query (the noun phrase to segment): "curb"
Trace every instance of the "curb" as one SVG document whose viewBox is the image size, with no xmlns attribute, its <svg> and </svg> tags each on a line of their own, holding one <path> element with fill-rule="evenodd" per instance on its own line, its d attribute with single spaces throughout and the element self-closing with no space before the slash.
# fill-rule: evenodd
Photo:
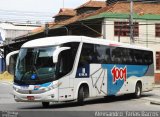
<svg viewBox="0 0 160 117">
<path fill-rule="evenodd" d="M 155 84 L 154 83 L 153 88 L 160 88 L 160 84 Z"/>
<path fill-rule="evenodd" d="M 153 104 L 160 105 L 160 98 L 156 97 L 147 97 L 143 98 L 140 99 L 147 100 L 151 103 L 149 104 Z"/>
<path fill-rule="evenodd" d="M 13 81 L 13 79 L 0 79 L 0 81 Z"/>
<path fill-rule="evenodd" d="M 159 105 L 160 105 L 160 101 L 150 101 L 150 104 Z"/>
<path fill-rule="evenodd" d="M 0 83 L 5 83 L 3 82 L 8 83 L 12 84 L 13 82 L 13 80 L 11 79 L 6 79 L 4 80 L 0 80 Z"/>
</svg>

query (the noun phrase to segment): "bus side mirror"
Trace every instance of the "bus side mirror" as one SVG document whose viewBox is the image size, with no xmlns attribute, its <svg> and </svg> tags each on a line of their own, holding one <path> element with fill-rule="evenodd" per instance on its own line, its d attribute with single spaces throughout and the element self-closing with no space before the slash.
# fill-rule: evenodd
<svg viewBox="0 0 160 117">
<path fill-rule="evenodd" d="M 57 63 L 58 61 L 58 57 L 59 55 L 62 51 L 70 49 L 70 47 L 60 47 L 56 49 L 53 53 L 53 63 Z"/>
<path fill-rule="evenodd" d="M 14 51 L 7 54 L 6 59 L 6 69 L 9 73 L 14 74 L 13 72 L 14 72 L 15 65 L 17 56 L 19 52 L 19 50 L 15 51 Z"/>
</svg>

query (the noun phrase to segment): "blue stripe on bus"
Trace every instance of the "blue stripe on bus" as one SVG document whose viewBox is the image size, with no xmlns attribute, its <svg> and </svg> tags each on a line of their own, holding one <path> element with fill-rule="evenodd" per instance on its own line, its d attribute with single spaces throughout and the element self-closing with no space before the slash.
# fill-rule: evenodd
<svg viewBox="0 0 160 117">
<path fill-rule="evenodd" d="M 44 87 L 45 88 L 51 85 L 52 83 L 53 82 L 49 82 L 47 83 L 36 85 L 34 85 L 34 90 L 40 90 L 38 89 Z"/>
<path fill-rule="evenodd" d="M 117 83 L 113 83 L 113 78 L 112 69 L 115 67 L 120 69 L 124 69 L 126 66 L 127 74 L 127 79 L 131 77 L 132 76 L 139 77 L 139 78 L 143 76 L 145 76 L 146 71 L 147 73 L 148 67 L 147 65 L 123 65 L 107 64 L 102 64 L 102 68 L 105 69 L 107 69 L 107 74 L 108 80 L 106 81 L 108 81 L 107 85 L 108 95 L 116 95 L 116 93 L 120 90 L 124 83 L 124 79 L 120 80 L 120 79 L 115 82 Z"/>
</svg>

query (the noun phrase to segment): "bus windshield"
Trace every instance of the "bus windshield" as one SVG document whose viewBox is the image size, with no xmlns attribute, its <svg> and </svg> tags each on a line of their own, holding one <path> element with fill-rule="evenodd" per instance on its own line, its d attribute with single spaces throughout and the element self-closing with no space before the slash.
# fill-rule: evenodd
<svg viewBox="0 0 160 117">
<path fill-rule="evenodd" d="M 17 62 L 15 70 L 15 75 L 14 82 L 20 84 L 36 84 L 45 83 L 47 82 L 56 80 L 56 72 L 55 74 L 56 68 L 56 64 L 53 63 L 53 52 L 55 51 L 56 47 L 54 46 L 55 47 L 50 47 L 32 48 L 23 48 L 20 50 L 19 55 L 17 59 Z"/>
</svg>

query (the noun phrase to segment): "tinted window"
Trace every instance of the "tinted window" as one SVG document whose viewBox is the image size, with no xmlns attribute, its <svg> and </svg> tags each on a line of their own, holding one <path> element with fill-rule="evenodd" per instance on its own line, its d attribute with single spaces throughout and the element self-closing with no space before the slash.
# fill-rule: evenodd
<svg viewBox="0 0 160 117">
<path fill-rule="evenodd" d="M 102 64 L 123 64 L 140 65 L 148 65 L 153 63 L 153 53 L 150 51 L 140 50 L 127 48 L 117 47 L 111 47 L 103 45 L 93 44 L 88 44 L 84 43 L 82 47 L 82 50 L 79 63 L 79 67 L 84 65 L 93 63 Z"/>
<path fill-rule="evenodd" d="M 110 53 L 110 48 L 108 46 L 100 45 L 96 44 L 98 45 L 92 44 L 88 44 L 84 43 L 82 47 L 82 49 L 79 62 L 79 67 L 84 66 L 84 65 L 93 63 L 96 64 L 96 63 L 99 64 L 104 64 L 109 63 L 111 62 Z"/>
<path fill-rule="evenodd" d="M 69 73 L 69 71 L 70 73 L 73 67 L 74 62 L 76 55 L 79 44 L 80 43 L 74 42 L 71 43 L 66 43 L 61 46 L 64 47 L 71 47 L 71 49 L 63 51 L 60 53 L 58 60 L 59 61 L 57 65 L 57 69 L 58 69 L 56 74 L 58 78 L 60 78 L 65 75 Z"/>
<path fill-rule="evenodd" d="M 153 53 L 151 51 L 139 50 L 126 48 L 116 47 L 111 47 L 111 58 L 112 62 L 110 63 L 117 64 L 126 64 L 139 65 L 137 64 L 144 65 L 148 65 L 153 63 Z"/>
<path fill-rule="evenodd" d="M 110 51 L 110 47 L 102 45 L 97 45 L 96 44 L 95 49 L 98 54 L 97 59 L 98 57 L 98 62 L 101 63 L 105 64 L 106 63 L 110 63 L 111 62 Z"/>
</svg>

